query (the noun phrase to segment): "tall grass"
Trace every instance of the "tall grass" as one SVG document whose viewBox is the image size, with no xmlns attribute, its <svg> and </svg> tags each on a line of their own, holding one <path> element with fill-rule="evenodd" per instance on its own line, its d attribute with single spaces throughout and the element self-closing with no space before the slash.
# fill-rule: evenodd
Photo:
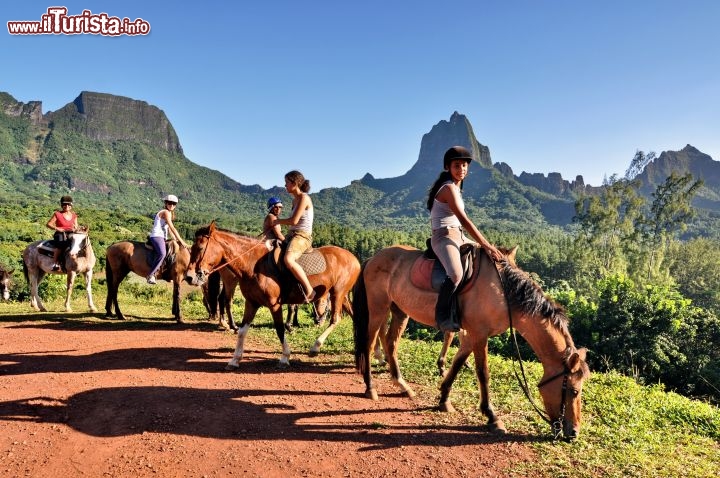
<svg viewBox="0 0 720 478">
<path fill-rule="evenodd" d="M 548 425 L 538 417 L 523 394 L 515 378 L 512 361 L 495 356 L 490 356 L 492 405 L 510 432 L 540 438 L 528 443 L 537 450 L 537 460 L 530 469 L 513 470 L 520 475 L 529 473 L 557 477 L 720 477 L 720 409 L 709 404 L 664 391 L 660 385 L 640 386 L 630 378 L 614 373 L 594 373 L 584 387 L 583 423 L 580 437 L 572 443 L 550 441 Z M 314 361 L 353 365 L 352 320 L 346 316 L 327 340 L 318 358 L 309 358 L 306 354 L 322 330 L 313 324 L 308 307 L 301 314 L 301 326 L 287 336 L 293 353 L 291 360 Z M 437 401 L 439 379 L 435 363 L 440 347 L 438 342 L 402 339 L 399 351 L 400 366 L 406 380 L 413 384 L 421 402 L 431 405 Z M 169 285 L 162 282 L 155 288 L 133 280 L 121 285 L 119 300 L 124 313 L 141 329 L 145 323 L 156 325 L 158 321 L 174 323 L 170 311 L 171 298 Z M 451 399 L 459 413 L 451 415 L 425 410 L 427 421 L 439 427 L 451 423 L 484 425 L 485 419 L 478 410 L 479 400 L 473 369 L 467 368 L 461 371 L 454 385 Z M 28 302 L 0 303 L 0 322 L 27 316 L 29 321 L 57 316 L 63 305 L 64 291 L 45 303 L 55 313 L 31 314 Z M 271 350 L 281 350 L 267 309 L 260 309 L 248 339 L 258 341 Z M 185 319 L 202 327 L 208 327 L 200 293 L 196 290 L 186 294 L 181 305 Z M 374 365 L 381 394 L 396 392 L 383 365 Z M 532 390 L 542 373 L 539 363 L 526 362 L 526 371 Z M 86 311 L 83 283 L 74 290 L 73 306 L 75 311 Z M 104 306 L 105 288 L 102 279 L 93 284 L 96 306 Z M 235 317 L 241 316 L 243 302 L 239 293 L 234 302 Z M 228 350 L 235 346 L 235 335 L 225 332 Z M 48 291 L 57 291 L 57 284 L 52 284 Z M 354 392 L 363 393 L 360 386 Z"/>
</svg>

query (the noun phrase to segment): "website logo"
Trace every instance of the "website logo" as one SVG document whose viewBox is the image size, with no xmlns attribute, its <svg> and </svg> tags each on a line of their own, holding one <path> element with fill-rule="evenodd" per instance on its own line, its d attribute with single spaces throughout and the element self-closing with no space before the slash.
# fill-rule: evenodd
<svg viewBox="0 0 720 478">
<path fill-rule="evenodd" d="M 46 13 L 42 15 L 40 21 L 7 21 L 8 33 L 12 35 L 66 35 L 89 34 L 109 36 L 118 36 L 125 35 L 132 36 L 150 34 L 150 23 L 140 18 L 133 20 L 111 16 L 105 13 L 94 14 L 89 10 L 84 10 L 80 15 L 68 15 L 67 7 L 49 7 Z"/>
</svg>

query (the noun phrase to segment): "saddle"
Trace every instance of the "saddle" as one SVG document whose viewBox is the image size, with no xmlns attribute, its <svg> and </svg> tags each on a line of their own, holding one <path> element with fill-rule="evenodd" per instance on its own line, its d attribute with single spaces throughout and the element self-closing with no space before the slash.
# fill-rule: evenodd
<svg viewBox="0 0 720 478">
<path fill-rule="evenodd" d="M 425 290 L 438 292 L 447 275 L 442 264 L 437 258 L 432 248 L 428 239 L 427 244 L 427 248 L 422 255 L 418 257 L 412 266 L 410 272 L 411 283 L 416 287 Z M 462 293 L 472 281 L 475 260 L 478 249 L 474 244 L 468 243 L 460 246 L 461 261 L 463 266 L 463 277 L 457 289 L 457 294 Z"/>
<path fill-rule="evenodd" d="M 284 242 L 276 241 L 275 246 L 271 252 L 267 255 L 271 273 L 277 278 L 281 288 L 281 302 L 287 303 L 291 292 L 298 288 L 299 283 L 295 277 L 287 268 L 284 262 L 284 257 L 287 244 Z M 308 277 L 325 271 L 327 264 L 324 256 L 318 249 L 310 248 L 298 257 L 297 262 L 302 268 Z"/>
<path fill-rule="evenodd" d="M 57 248 L 54 240 L 45 240 L 40 243 L 37 247 L 38 254 L 49 257 L 53 257 L 54 252 Z"/>
</svg>

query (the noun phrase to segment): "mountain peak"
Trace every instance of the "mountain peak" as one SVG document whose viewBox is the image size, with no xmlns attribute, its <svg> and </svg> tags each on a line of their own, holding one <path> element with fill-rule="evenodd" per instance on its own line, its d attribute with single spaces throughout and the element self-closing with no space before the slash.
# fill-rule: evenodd
<svg viewBox="0 0 720 478">
<path fill-rule="evenodd" d="M 55 112 L 49 112 L 47 115 L 50 121 L 98 141 L 108 141 L 125 140 L 136 141 L 160 148 L 172 153 L 182 154 L 182 148 L 176 133 L 173 127 L 163 111 L 147 102 L 105 93 L 82 91 L 76 99 Z"/>
</svg>

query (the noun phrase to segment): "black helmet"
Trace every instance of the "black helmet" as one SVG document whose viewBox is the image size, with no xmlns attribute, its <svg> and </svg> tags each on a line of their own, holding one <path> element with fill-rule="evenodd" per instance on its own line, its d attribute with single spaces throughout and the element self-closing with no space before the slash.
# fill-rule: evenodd
<svg viewBox="0 0 720 478">
<path fill-rule="evenodd" d="M 461 146 L 453 146 L 447 150 L 444 156 L 444 169 L 448 169 L 450 164 L 454 160 L 465 160 L 469 162 L 473 160 L 472 154 L 465 148 Z"/>
<path fill-rule="evenodd" d="M 63 196 L 62 195 L 60 202 L 61 205 L 65 204 L 69 204 L 71 205 L 73 204 L 73 200 L 71 196 L 67 195 Z"/>
</svg>

